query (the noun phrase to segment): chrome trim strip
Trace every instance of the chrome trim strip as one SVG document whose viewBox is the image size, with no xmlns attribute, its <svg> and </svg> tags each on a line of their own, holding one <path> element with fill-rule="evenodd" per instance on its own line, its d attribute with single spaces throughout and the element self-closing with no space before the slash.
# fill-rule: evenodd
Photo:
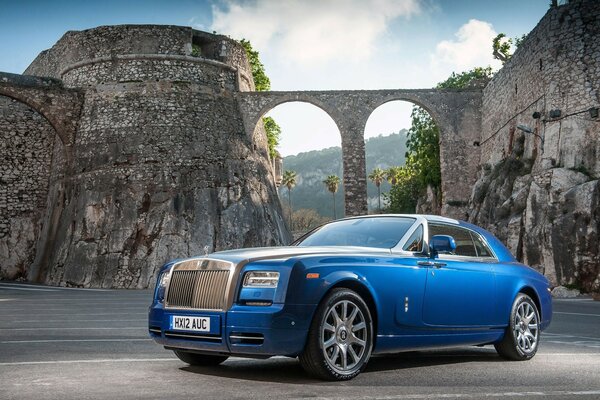
<svg viewBox="0 0 600 400">
<path fill-rule="evenodd" d="M 241 336 L 235 335 L 237 336 L 230 335 L 229 338 L 232 339 L 247 340 L 264 341 L 264 337 L 245 336 Z"/>
<path fill-rule="evenodd" d="M 178 338 L 176 337 L 189 338 L 205 340 L 217 341 L 221 342 L 223 337 L 219 336 L 210 336 L 198 335 L 188 334 L 178 333 L 174 333 L 170 331 L 166 331 L 165 333 L 165 337 L 173 337 Z"/>
</svg>

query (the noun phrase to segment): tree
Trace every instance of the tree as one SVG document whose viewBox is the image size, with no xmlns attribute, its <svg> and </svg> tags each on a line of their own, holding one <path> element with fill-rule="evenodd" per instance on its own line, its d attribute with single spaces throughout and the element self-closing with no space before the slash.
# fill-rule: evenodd
<svg viewBox="0 0 600 400">
<path fill-rule="evenodd" d="M 278 125 L 272 117 L 263 117 L 262 119 L 265 130 L 267 133 L 267 139 L 269 152 L 269 156 L 273 159 L 277 156 L 277 152 L 276 148 L 280 142 L 281 130 L 280 126 Z"/>
<path fill-rule="evenodd" d="M 385 196 L 390 212 L 414 212 L 418 198 L 425 192 L 427 186 L 431 186 L 435 193 L 440 197 L 441 175 L 439 153 L 439 129 L 430 115 L 422 107 L 414 106 L 411 115 L 411 125 L 407 137 L 407 144 L 406 163 L 404 167 L 389 168 L 386 172 L 387 179 L 392 185 L 389 195 Z M 460 89 L 468 87 L 477 81 L 489 80 L 493 74 L 491 67 L 478 68 L 460 73 L 453 73 L 444 81 L 437 85 L 437 89 Z"/>
<path fill-rule="evenodd" d="M 426 188 L 428 184 L 438 189 L 441 183 L 441 174 L 439 154 L 439 130 L 433 119 L 423 108 L 414 106 L 411 115 L 411 127 L 408 132 L 407 141 L 406 168 L 415 175 L 417 181 L 422 188 Z"/>
<path fill-rule="evenodd" d="M 377 167 L 369 174 L 368 178 L 376 185 L 378 192 L 378 211 L 381 212 L 381 183 L 386 179 L 386 175 L 385 173 L 381 168 Z"/>
<path fill-rule="evenodd" d="M 282 185 L 286 186 L 288 190 L 288 201 L 290 212 L 290 216 L 289 220 L 290 226 L 290 230 L 294 229 L 293 228 L 293 224 L 292 217 L 293 212 L 291 198 L 291 192 L 292 188 L 296 185 L 297 173 L 293 171 L 287 170 L 283 172 L 282 181 Z"/>
<path fill-rule="evenodd" d="M 246 52 L 247 56 L 250 66 L 255 86 L 255 91 L 269 91 L 271 87 L 270 84 L 270 80 L 266 74 L 264 66 L 260 60 L 258 51 L 254 50 L 250 42 L 245 39 L 241 39 L 239 43 L 243 46 Z"/>
<path fill-rule="evenodd" d="M 512 39 L 506 37 L 505 33 L 499 33 L 493 40 L 492 46 L 494 58 L 499 60 L 504 63 L 512 56 L 510 51 L 512 43 Z"/>
<path fill-rule="evenodd" d="M 414 172 L 405 166 L 404 167 L 400 167 L 398 175 L 396 177 L 396 184 L 391 187 L 389 193 L 383 195 L 386 200 L 389 203 L 387 208 L 390 213 L 414 213 L 416 209 L 417 200 L 422 193 L 421 187 Z"/>
<path fill-rule="evenodd" d="M 326 186 L 328 190 L 332 193 L 333 201 L 333 205 L 334 219 L 336 219 L 336 213 L 335 194 L 337 191 L 339 186 L 340 180 L 339 176 L 334 175 L 330 175 L 326 177 L 326 178 L 323 182 Z"/>
<path fill-rule="evenodd" d="M 499 33 L 493 40 L 492 46 L 494 58 L 500 60 L 503 64 L 511 58 L 512 55 L 511 50 L 513 44 L 516 49 L 522 44 L 525 39 L 527 35 L 523 34 L 514 38 L 507 38 L 504 33 Z"/>
<path fill-rule="evenodd" d="M 296 230 L 297 231 L 306 232 L 318 226 L 323 224 L 328 221 L 328 218 L 322 216 L 316 211 L 312 209 L 299 209 L 293 213 L 293 224 Z"/>
<path fill-rule="evenodd" d="M 393 186 L 397 184 L 398 180 L 399 179 L 402 172 L 402 167 L 398 166 L 393 166 L 386 169 L 385 174 L 387 181 Z"/>
<path fill-rule="evenodd" d="M 492 77 L 494 73 L 491 67 L 476 67 L 468 71 L 457 73 L 454 72 L 444 81 L 437 84 L 436 88 L 441 89 L 463 89 L 471 86 L 473 82 L 482 81 L 488 81 Z"/>
<path fill-rule="evenodd" d="M 250 42 L 244 39 L 239 42 L 244 48 L 249 62 L 256 91 L 268 91 L 271 89 L 270 80 L 266 74 L 264 66 L 260 60 L 258 51 L 254 50 Z M 274 159 L 276 153 L 276 148 L 280 141 L 281 129 L 272 117 L 263 117 L 262 120 L 267 137 L 269 156 Z"/>
</svg>

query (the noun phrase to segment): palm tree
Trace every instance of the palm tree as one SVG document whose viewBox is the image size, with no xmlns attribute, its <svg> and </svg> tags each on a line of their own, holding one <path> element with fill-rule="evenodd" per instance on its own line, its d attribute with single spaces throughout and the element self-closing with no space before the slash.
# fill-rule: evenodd
<svg viewBox="0 0 600 400">
<path fill-rule="evenodd" d="M 381 212 L 381 183 L 385 180 L 386 176 L 386 174 L 381 168 L 377 167 L 369 174 L 368 178 L 376 185 L 378 192 L 378 211 Z"/>
<path fill-rule="evenodd" d="M 394 167 L 390 167 L 385 171 L 385 175 L 387 179 L 387 180 L 392 186 L 397 184 L 400 179 L 401 179 L 402 171 L 402 167 L 398 166 L 392 166 Z"/>
<path fill-rule="evenodd" d="M 326 177 L 326 178 L 323 182 L 326 186 L 328 190 L 332 193 L 333 199 L 333 205 L 334 219 L 336 219 L 336 213 L 335 194 L 337 191 L 339 186 L 340 180 L 339 176 L 334 175 L 330 175 Z"/>
<path fill-rule="evenodd" d="M 288 191 L 289 217 L 289 221 L 290 231 L 293 229 L 292 224 L 292 214 L 293 214 L 291 198 L 291 190 L 296 184 L 297 173 L 295 171 L 287 170 L 283 173 L 281 184 L 287 187 Z"/>
</svg>

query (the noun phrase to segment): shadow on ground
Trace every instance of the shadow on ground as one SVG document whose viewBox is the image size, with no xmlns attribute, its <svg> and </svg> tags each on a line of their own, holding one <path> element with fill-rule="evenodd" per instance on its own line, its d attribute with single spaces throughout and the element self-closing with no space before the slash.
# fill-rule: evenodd
<svg viewBox="0 0 600 400">
<path fill-rule="evenodd" d="M 182 371 L 209 376 L 264 382 L 300 384 L 309 383 L 324 383 L 326 382 L 310 377 L 301 367 L 297 359 L 289 358 L 275 358 L 266 360 L 245 359 L 230 360 L 217 367 L 199 367 L 193 366 L 181 367 Z M 439 366 L 477 362 L 483 362 L 494 363 L 503 361 L 493 349 L 483 348 L 474 348 L 457 351 L 419 352 L 407 352 L 394 355 L 378 356 L 371 358 L 367 367 L 361 376 L 376 372 L 408 369 L 435 366 Z"/>
</svg>

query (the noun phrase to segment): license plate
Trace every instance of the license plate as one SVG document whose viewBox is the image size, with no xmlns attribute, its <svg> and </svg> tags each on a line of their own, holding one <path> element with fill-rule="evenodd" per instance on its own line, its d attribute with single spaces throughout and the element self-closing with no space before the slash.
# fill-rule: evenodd
<svg viewBox="0 0 600 400">
<path fill-rule="evenodd" d="M 170 321 L 170 330 L 181 330 L 199 332 L 210 332 L 211 329 L 210 318 L 208 317 L 182 316 L 172 315 Z"/>
</svg>

